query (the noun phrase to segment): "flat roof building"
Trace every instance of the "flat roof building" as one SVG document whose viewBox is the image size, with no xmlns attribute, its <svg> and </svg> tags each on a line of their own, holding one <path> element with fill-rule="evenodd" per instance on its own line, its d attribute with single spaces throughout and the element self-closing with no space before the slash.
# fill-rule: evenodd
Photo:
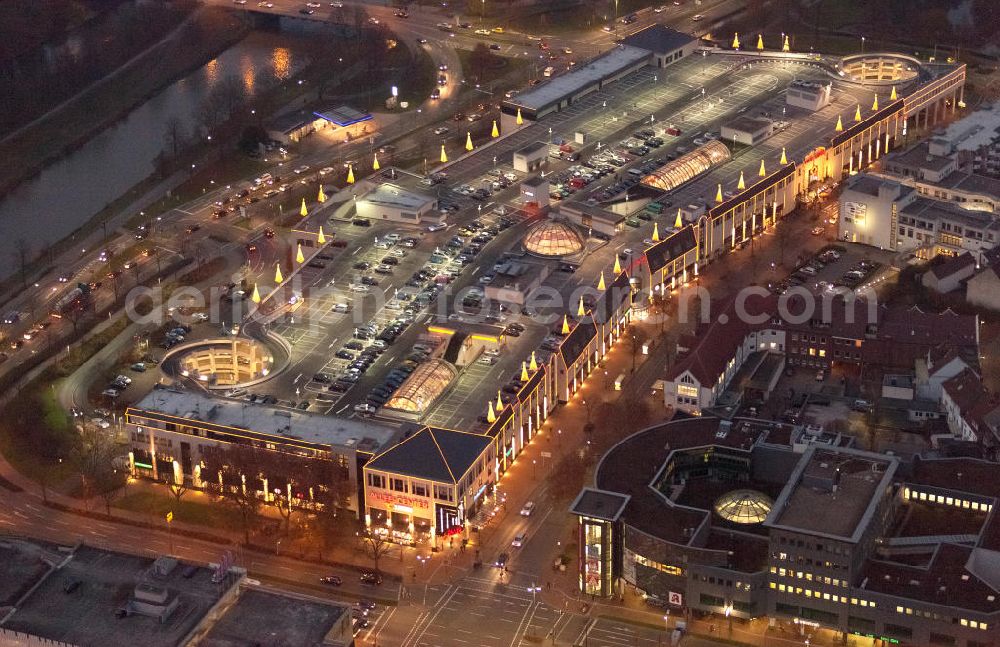
<svg viewBox="0 0 1000 647">
<path fill-rule="evenodd" d="M 183 482 L 202 487 L 212 484 L 201 478 L 206 447 L 250 446 L 300 457 L 304 460 L 330 460 L 346 468 L 351 492 L 347 504 L 350 509 L 358 510 L 361 466 L 370 458 L 396 440 L 400 433 L 398 429 L 366 420 L 328 416 L 280 407 L 209 396 L 194 392 L 163 388 L 155 389 L 125 412 L 125 421 L 131 437 L 130 467 L 133 474 L 172 483 Z M 275 478 L 285 478 L 285 474 L 271 474 Z"/>
<path fill-rule="evenodd" d="M 786 102 L 789 106 L 801 108 L 814 112 L 826 107 L 831 102 L 832 82 L 824 82 L 801 79 L 795 79 L 788 86 L 786 90 Z"/>
<path fill-rule="evenodd" d="M 388 183 L 381 183 L 376 185 L 356 202 L 357 216 L 374 220 L 382 220 L 417 225 L 423 222 L 444 222 L 445 216 L 437 211 L 437 199 L 419 192 L 406 189 L 396 184 Z"/>
<path fill-rule="evenodd" d="M 662 24 L 653 24 L 621 40 L 622 44 L 651 52 L 653 56 L 653 64 L 657 67 L 664 67 L 694 52 L 699 43 L 699 39 L 689 34 L 677 31 Z"/>
<path fill-rule="evenodd" d="M 544 82 L 503 102 L 501 106 L 502 132 L 512 132 L 520 126 L 517 122 L 518 116 L 524 122 L 534 122 L 548 114 L 559 111 L 585 96 L 649 64 L 652 59 L 651 51 L 625 45 L 621 45 L 566 73 Z"/>
<path fill-rule="evenodd" d="M 816 627 L 902 644 L 977 647 L 994 644 L 1000 612 L 996 586 L 1000 579 L 993 506 L 1000 491 L 996 486 L 996 464 L 967 459 L 921 460 L 906 465 L 896 456 L 856 450 L 829 443 L 801 427 L 761 420 L 694 417 L 659 424 L 625 438 L 601 457 L 592 486 L 583 489 L 569 511 L 578 518 L 580 591 L 600 597 L 620 594 L 619 581 L 681 615 L 691 610 L 744 620 L 768 616 L 771 626 L 796 634 Z"/>
<path fill-rule="evenodd" d="M 767 119 L 744 116 L 739 116 L 723 124 L 721 130 L 721 139 L 735 143 L 751 146 L 759 143 L 771 135 L 773 131 L 773 122 Z"/>
</svg>

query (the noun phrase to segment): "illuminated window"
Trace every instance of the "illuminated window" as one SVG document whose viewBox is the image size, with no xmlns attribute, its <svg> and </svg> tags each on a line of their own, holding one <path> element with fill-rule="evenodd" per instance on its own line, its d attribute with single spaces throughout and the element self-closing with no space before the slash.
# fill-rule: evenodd
<svg viewBox="0 0 1000 647">
<path fill-rule="evenodd" d="M 819 352 L 819 356 L 821 357 L 825 357 L 826 355 L 826 353 L 825 349 L 820 349 Z"/>
<path fill-rule="evenodd" d="M 677 384 L 677 391 L 678 395 L 687 397 L 696 398 L 699 396 L 699 391 L 697 387 L 681 384 Z"/>
</svg>

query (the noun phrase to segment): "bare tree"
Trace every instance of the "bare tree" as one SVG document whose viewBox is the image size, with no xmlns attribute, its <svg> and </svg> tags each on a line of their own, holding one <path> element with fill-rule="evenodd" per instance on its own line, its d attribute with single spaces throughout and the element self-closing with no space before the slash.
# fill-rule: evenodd
<svg viewBox="0 0 1000 647">
<path fill-rule="evenodd" d="M 180 502 L 181 498 L 186 494 L 189 489 L 187 485 L 182 481 L 178 483 L 172 483 L 168 484 L 168 488 L 170 492 L 174 497 L 177 502 Z"/>
<path fill-rule="evenodd" d="M 387 536 L 382 534 L 376 533 L 369 529 L 364 531 L 358 535 L 360 539 L 363 549 L 368 557 L 374 561 L 374 570 L 379 573 L 379 562 L 391 549 L 392 545 Z"/>
<path fill-rule="evenodd" d="M 262 466 L 264 462 L 263 451 L 253 447 L 241 445 L 232 445 L 227 447 L 215 446 L 206 447 L 201 451 L 206 468 L 202 471 L 210 475 L 221 475 L 221 478 L 212 478 L 206 479 L 211 491 L 226 504 L 236 510 L 239 515 L 245 543 L 249 543 L 250 533 L 256 526 L 264 499 L 261 481 Z"/>
<path fill-rule="evenodd" d="M 184 147 L 187 141 L 188 135 L 180 118 L 173 116 L 166 121 L 164 132 L 164 139 L 165 149 L 172 158 L 176 158 Z"/>
<path fill-rule="evenodd" d="M 642 353 L 644 340 L 644 336 L 640 329 L 633 325 L 628 332 L 628 342 L 632 360 L 632 365 L 631 372 L 635 373 L 638 356 Z"/>
<path fill-rule="evenodd" d="M 23 287 L 27 285 L 27 270 L 32 251 L 31 246 L 28 240 L 22 237 L 17 239 L 15 242 L 14 254 L 18 265 Z"/>
<path fill-rule="evenodd" d="M 89 497 L 95 495 L 100 496 L 105 504 L 106 513 L 110 516 L 110 504 L 125 486 L 127 479 L 127 472 L 122 463 L 124 452 L 122 447 L 115 444 L 109 435 L 99 428 L 86 428 L 71 459 L 72 463 L 81 477 L 84 496 Z"/>
<path fill-rule="evenodd" d="M 324 460 L 310 462 L 310 482 L 312 483 L 313 507 L 314 516 L 318 533 L 318 549 L 321 558 L 324 551 L 336 545 L 339 539 L 347 535 L 355 529 L 351 514 L 344 512 L 351 493 L 352 487 L 347 466 L 338 461 Z"/>
</svg>

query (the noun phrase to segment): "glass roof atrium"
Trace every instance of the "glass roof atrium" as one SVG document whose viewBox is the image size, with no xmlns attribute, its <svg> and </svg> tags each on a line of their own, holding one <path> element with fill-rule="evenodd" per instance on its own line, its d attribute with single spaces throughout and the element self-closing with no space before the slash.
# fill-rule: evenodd
<svg viewBox="0 0 1000 647">
<path fill-rule="evenodd" d="M 457 375 L 456 369 L 447 361 L 440 359 L 432 359 L 419 365 L 400 387 L 385 406 L 399 411 L 421 414 L 441 395 L 450 383 Z"/>
<path fill-rule="evenodd" d="M 731 153 L 726 145 L 718 141 L 712 141 L 670 162 L 643 178 L 642 184 L 667 191 L 672 190 L 693 179 L 716 165 L 729 161 L 731 157 Z"/>
<path fill-rule="evenodd" d="M 541 256 L 556 257 L 574 254 L 583 250 L 584 244 L 579 233 L 569 225 L 561 222 L 546 220 L 535 225 L 526 235 L 524 239 L 525 248 L 531 253 Z"/>
<path fill-rule="evenodd" d="M 715 512 L 724 520 L 738 524 L 758 524 L 763 522 L 772 508 L 773 502 L 768 496 L 758 491 L 746 489 L 741 489 L 729 492 L 719 497 L 714 504 Z"/>
</svg>

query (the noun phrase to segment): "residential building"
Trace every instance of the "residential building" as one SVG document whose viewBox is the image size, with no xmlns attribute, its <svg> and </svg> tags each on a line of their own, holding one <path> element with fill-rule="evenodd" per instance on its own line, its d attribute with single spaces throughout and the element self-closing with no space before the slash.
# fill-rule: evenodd
<svg viewBox="0 0 1000 647">
<path fill-rule="evenodd" d="M 944 294 L 957 290 L 969 278 L 973 275 L 977 268 L 977 261 L 968 251 L 959 255 L 954 256 L 942 263 L 933 266 L 922 275 L 921 281 L 924 286 L 936 292 Z"/>
</svg>

